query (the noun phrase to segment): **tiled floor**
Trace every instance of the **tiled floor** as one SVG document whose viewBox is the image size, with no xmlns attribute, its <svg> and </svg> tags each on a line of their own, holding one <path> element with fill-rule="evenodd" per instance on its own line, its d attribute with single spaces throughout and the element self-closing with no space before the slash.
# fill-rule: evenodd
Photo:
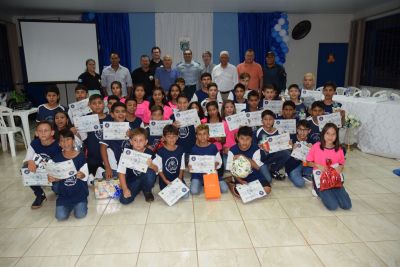
<svg viewBox="0 0 400 267">
<path fill-rule="evenodd" d="M 371 156 L 352 149 L 347 155 L 346 178 L 345 185 L 353 201 L 353 210 L 329 212 L 310 192 L 310 185 L 303 189 L 294 188 L 288 181 L 274 182 L 272 194 L 266 198 L 246 205 L 226 193 L 220 201 L 206 201 L 203 195 L 192 197 L 168 208 L 157 196 L 155 203 L 147 204 L 142 195 L 130 205 L 124 207 L 114 200 L 95 201 L 92 191 L 89 200 L 89 213 L 85 219 L 79 220 L 73 218 L 61 223 L 54 219 L 55 196 L 49 191 L 47 195 L 49 199 L 40 210 L 30 210 L 33 195 L 30 189 L 22 186 L 18 171 L 25 152 L 20 150 L 16 159 L 12 159 L 8 153 L 0 152 L 0 266 L 85 266 L 208 266 L 247 266 L 307 266 L 400 266 L 400 178 L 392 174 L 390 170 L 400 166 L 400 161 Z M 158 184 L 153 191 L 158 192 Z"/>
</svg>

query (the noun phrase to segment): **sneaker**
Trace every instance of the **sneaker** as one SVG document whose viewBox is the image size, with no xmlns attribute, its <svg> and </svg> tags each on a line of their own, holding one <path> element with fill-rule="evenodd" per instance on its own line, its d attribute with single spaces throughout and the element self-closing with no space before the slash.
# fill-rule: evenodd
<svg viewBox="0 0 400 267">
<path fill-rule="evenodd" d="M 275 172 L 271 172 L 271 175 L 273 179 L 282 181 L 283 180 L 285 179 L 285 175 L 283 175 L 278 171 L 273 171 Z"/>
<path fill-rule="evenodd" d="M 318 197 L 317 193 L 316 193 L 315 189 L 312 189 L 311 192 L 314 197 Z"/>
<path fill-rule="evenodd" d="M 46 199 L 46 197 L 43 193 L 43 195 L 37 196 L 33 203 L 32 202 L 31 209 L 37 209 L 41 207 L 43 203 L 43 201 L 47 200 Z"/>
<path fill-rule="evenodd" d="M 145 200 L 147 202 L 153 202 L 154 200 L 154 194 L 153 196 L 152 192 L 144 192 Z"/>
</svg>

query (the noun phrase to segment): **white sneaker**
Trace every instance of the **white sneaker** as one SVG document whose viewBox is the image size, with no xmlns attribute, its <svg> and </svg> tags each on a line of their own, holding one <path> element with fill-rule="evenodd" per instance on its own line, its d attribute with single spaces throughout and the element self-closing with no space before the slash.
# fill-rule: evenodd
<svg viewBox="0 0 400 267">
<path fill-rule="evenodd" d="M 317 193 L 316 193 L 315 189 L 312 189 L 311 192 L 314 197 L 318 197 Z"/>
</svg>

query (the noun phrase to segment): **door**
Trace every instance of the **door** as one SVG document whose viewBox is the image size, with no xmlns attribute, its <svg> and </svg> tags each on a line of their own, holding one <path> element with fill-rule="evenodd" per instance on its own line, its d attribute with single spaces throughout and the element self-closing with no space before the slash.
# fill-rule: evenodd
<svg viewBox="0 0 400 267">
<path fill-rule="evenodd" d="M 348 43 L 320 43 L 319 46 L 318 58 L 317 81 L 317 87 L 323 86 L 324 83 L 328 81 L 332 81 L 336 83 L 337 86 L 344 86 L 345 77 L 346 73 L 346 68 L 348 47 Z"/>
</svg>

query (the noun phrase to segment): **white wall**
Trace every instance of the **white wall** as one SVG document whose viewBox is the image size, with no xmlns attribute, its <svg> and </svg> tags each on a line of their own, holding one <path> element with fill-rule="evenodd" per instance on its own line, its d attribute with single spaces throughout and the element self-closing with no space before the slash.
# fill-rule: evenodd
<svg viewBox="0 0 400 267">
<path fill-rule="evenodd" d="M 284 64 L 287 74 L 287 85 L 294 83 L 302 83 L 303 75 L 308 72 L 317 73 L 319 43 L 347 43 L 349 40 L 349 36 L 351 21 L 353 18 L 353 14 L 288 14 L 289 26 L 290 34 L 292 30 L 297 23 L 304 20 L 309 20 L 312 25 L 310 33 L 303 39 L 299 40 L 290 39 L 288 43 L 289 51 L 286 57 L 286 63 Z"/>
</svg>

